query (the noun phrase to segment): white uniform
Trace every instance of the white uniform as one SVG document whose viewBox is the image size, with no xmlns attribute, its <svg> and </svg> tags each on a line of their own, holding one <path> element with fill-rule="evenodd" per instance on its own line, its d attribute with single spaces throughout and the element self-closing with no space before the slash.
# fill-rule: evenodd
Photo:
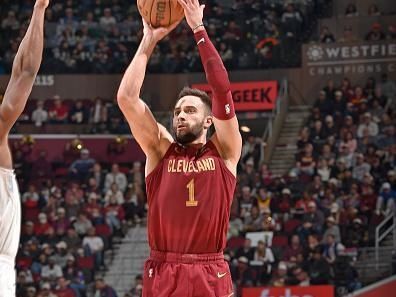
<svg viewBox="0 0 396 297">
<path fill-rule="evenodd" d="M 15 284 L 16 280 L 15 271 L 15 258 L 18 250 L 19 244 L 21 224 L 21 207 L 19 190 L 15 176 L 12 170 L 5 169 L 0 167 L 0 297 L 15 297 Z"/>
</svg>

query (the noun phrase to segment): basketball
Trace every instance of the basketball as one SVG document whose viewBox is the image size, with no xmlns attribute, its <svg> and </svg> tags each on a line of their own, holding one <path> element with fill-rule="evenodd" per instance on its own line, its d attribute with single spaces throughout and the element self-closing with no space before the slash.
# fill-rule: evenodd
<svg viewBox="0 0 396 297">
<path fill-rule="evenodd" d="M 137 3 L 138 9 L 143 18 L 150 24 L 154 27 L 168 27 L 176 22 L 180 20 L 184 17 L 184 11 L 182 7 L 177 0 L 138 0 Z"/>
</svg>

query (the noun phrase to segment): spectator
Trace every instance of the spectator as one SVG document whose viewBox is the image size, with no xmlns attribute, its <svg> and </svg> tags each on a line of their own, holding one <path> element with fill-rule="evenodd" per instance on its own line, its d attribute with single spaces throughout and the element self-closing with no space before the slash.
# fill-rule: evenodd
<svg viewBox="0 0 396 297">
<path fill-rule="evenodd" d="M 263 187 L 259 187 L 257 195 L 256 200 L 257 203 L 253 203 L 256 205 L 257 204 L 260 214 L 261 213 L 265 212 L 263 211 L 270 208 L 271 203 L 272 193 L 268 191 L 267 190 L 267 189 Z"/>
<path fill-rule="evenodd" d="M 113 164 L 111 170 L 111 172 L 107 173 L 105 177 L 105 181 L 104 186 L 105 192 L 109 191 L 113 183 L 117 184 L 119 190 L 123 193 L 125 192 L 127 186 L 127 182 L 126 175 L 119 170 L 119 165 L 117 164 Z"/>
<path fill-rule="evenodd" d="M 340 242 L 336 242 L 334 234 L 328 234 L 326 240 L 326 244 L 324 245 L 324 249 L 323 254 L 325 258 L 329 264 L 333 264 L 340 253 L 340 252 L 344 250 L 345 248 Z"/>
<path fill-rule="evenodd" d="M 366 130 L 368 131 L 368 135 L 372 137 L 376 137 L 377 136 L 379 132 L 378 125 L 374 122 L 370 113 L 368 112 L 367 112 L 363 115 L 362 120 L 358 127 L 357 134 L 358 137 L 361 138 L 363 137 L 364 130 Z"/>
<path fill-rule="evenodd" d="M 87 217 L 85 213 L 81 212 L 80 212 L 77 219 L 74 223 L 73 226 L 79 236 L 83 236 L 87 234 L 88 230 L 90 230 L 92 227 L 92 223 Z"/>
<path fill-rule="evenodd" d="M 88 122 L 88 118 L 89 116 L 88 111 L 81 100 L 77 100 L 73 106 L 70 112 L 70 122 L 74 124 L 84 124 Z"/>
<path fill-rule="evenodd" d="M 253 260 L 254 256 L 254 250 L 251 246 L 251 240 L 247 238 L 246 238 L 244 242 L 244 245 L 237 250 L 235 254 L 235 258 L 240 259 L 240 257 L 244 257 L 245 258 L 249 261 Z"/>
<path fill-rule="evenodd" d="M 321 158 L 318 163 L 316 170 L 316 173 L 319 175 L 322 182 L 329 182 L 331 170 L 326 159 L 322 158 Z"/>
<path fill-rule="evenodd" d="M 349 3 L 346 8 L 345 12 L 345 16 L 348 17 L 352 17 L 359 16 L 359 14 L 357 10 L 356 5 L 353 3 Z"/>
<path fill-rule="evenodd" d="M 122 205 L 124 202 L 124 197 L 123 193 L 119 190 L 117 183 L 113 183 L 110 188 L 107 192 L 105 196 L 105 204 L 109 204 L 110 202 L 110 200 L 114 199 L 113 201 L 119 205 Z"/>
<path fill-rule="evenodd" d="M 30 208 L 36 208 L 38 205 L 39 198 L 39 194 L 37 193 L 36 188 L 34 185 L 29 185 L 28 191 L 23 194 L 21 198 L 24 205 Z"/>
<path fill-rule="evenodd" d="M 101 204 L 99 204 L 98 199 L 99 198 L 97 194 L 92 192 L 91 191 L 88 198 L 88 202 L 85 206 L 83 210 L 90 220 L 95 225 L 103 224 L 104 222 L 102 214 L 103 210 L 103 208 Z"/>
<path fill-rule="evenodd" d="M 113 25 L 115 25 L 117 22 L 114 16 L 113 16 L 110 8 L 105 8 L 103 12 L 103 16 L 100 18 L 100 22 L 99 22 L 102 27 L 107 30 Z"/>
<path fill-rule="evenodd" d="M 343 34 L 341 38 L 338 41 L 342 43 L 345 42 L 353 42 L 357 41 L 357 39 L 355 35 L 353 33 L 352 27 L 350 26 L 345 26 L 343 30 Z"/>
<path fill-rule="evenodd" d="M 334 36 L 333 33 L 332 34 L 327 26 L 322 26 L 321 29 L 319 40 L 322 43 L 334 43 L 336 41 Z"/>
<path fill-rule="evenodd" d="M 311 228 L 320 234 L 322 230 L 324 222 L 324 216 L 322 212 L 318 208 L 317 210 L 316 202 L 312 201 L 308 203 L 308 210 L 304 216 L 303 217 L 303 224 L 308 227 L 305 228 Z"/>
<path fill-rule="evenodd" d="M 353 168 L 352 175 L 353 178 L 359 181 L 363 181 L 364 176 L 369 173 L 370 173 L 371 167 L 369 164 L 364 161 L 364 157 L 363 154 L 359 153 L 356 156 L 356 162 Z"/>
<path fill-rule="evenodd" d="M 234 212 L 231 212 L 228 230 L 227 234 L 228 238 L 228 239 L 234 237 L 238 237 L 242 230 L 243 231 L 244 230 L 244 226 L 243 222 L 239 216 Z"/>
<path fill-rule="evenodd" d="M 299 286 L 310 286 L 310 279 L 308 274 L 306 271 L 299 267 L 295 267 L 293 271 L 293 275 L 296 281 Z"/>
<path fill-rule="evenodd" d="M 251 190 L 249 186 L 245 186 L 243 187 L 242 188 L 242 195 L 240 200 L 239 198 L 239 202 L 240 214 L 242 218 L 247 218 L 245 217 L 250 216 L 250 212 L 253 205 L 254 200 L 251 194 Z"/>
<path fill-rule="evenodd" d="M 3 19 L 1 24 L 1 28 L 6 31 L 12 31 L 16 32 L 20 28 L 20 24 L 16 17 L 15 11 L 11 11 L 8 11 L 7 17 Z"/>
<path fill-rule="evenodd" d="M 50 282 L 53 283 L 59 278 L 63 276 L 63 272 L 62 271 L 61 266 L 55 263 L 55 259 L 52 257 L 51 256 L 48 260 L 48 264 L 42 267 L 41 273 L 41 277 L 42 279 Z"/>
<path fill-rule="evenodd" d="M 396 101 L 396 85 L 395 81 L 391 80 L 389 80 L 387 73 L 383 73 L 381 76 L 381 80 L 380 87 L 382 93 L 387 99 L 388 97 L 388 101 L 386 104 L 386 108 L 384 109 L 387 109 L 387 107 L 394 106 L 394 105 Z"/>
<path fill-rule="evenodd" d="M 275 275 L 271 281 L 270 284 L 275 287 L 283 287 L 287 285 L 288 276 L 287 275 L 288 270 L 287 268 L 287 264 L 284 262 L 279 262 L 278 267 L 278 268 Z"/>
<path fill-rule="evenodd" d="M 353 221 L 352 225 L 348 228 L 347 232 L 346 241 L 345 243 L 347 247 L 352 247 L 356 248 L 360 247 L 364 247 L 368 245 L 368 234 L 366 229 L 361 219 L 356 217 Z"/>
<path fill-rule="evenodd" d="M 141 297 L 142 293 L 143 285 L 143 279 L 142 275 L 137 275 L 135 278 L 135 282 L 134 286 L 130 291 L 131 297 Z"/>
<path fill-rule="evenodd" d="M 283 256 L 283 260 L 287 262 L 293 257 L 297 257 L 298 254 L 302 253 L 303 249 L 303 248 L 300 243 L 300 238 L 298 237 L 299 236 L 295 234 L 291 237 L 290 244 L 285 250 Z"/>
<path fill-rule="evenodd" d="M 32 121 L 36 127 L 40 127 L 47 122 L 48 118 L 48 113 L 44 108 L 44 101 L 42 100 L 38 100 L 37 103 L 37 108 L 33 111 L 32 116 Z"/>
<path fill-rule="evenodd" d="M 67 234 L 64 239 L 64 241 L 69 250 L 74 254 L 81 245 L 81 240 L 78 234 L 74 228 L 75 227 L 69 227 L 67 230 Z"/>
<path fill-rule="evenodd" d="M 381 12 L 380 12 L 377 4 L 373 3 L 368 7 L 368 16 L 380 16 L 381 14 Z"/>
<path fill-rule="evenodd" d="M 97 278 L 95 282 L 95 296 L 106 297 L 117 297 L 117 295 L 115 291 L 111 286 L 107 285 L 103 279 L 101 278 Z"/>
<path fill-rule="evenodd" d="M 336 242 L 341 242 L 341 235 L 339 227 L 336 222 L 335 218 L 333 216 L 329 216 L 326 220 L 326 223 L 327 227 L 323 235 L 322 243 L 325 244 L 326 244 L 326 240 L 328 235 L 331 234 L 333 235 Z"/>
<path fill-rule="evenodd" d="M 95 258 L 95 264 L 97 269 L 103 266 L 103 255 L 104 243 L 102 238 L 96 235 L 95 227 L 94 229 L 93 227 L 89 229 L 87 234 L 83 239 L 82 245 L 83 245 L 85 252 L 87 256 L 93 255 Z"/>
<path fill-rule="evenodd" d="M 35 231 L 34 232 L 38 238 L 43 239 L 45 239 L 49 234 L 49 233 L 51 226 L 49 222 L 48 223 L 47 215 L 44 213 L 40 213 L 38 216 L 38 223 L 35 227 Z"/>
<path fill-rule="evenodd" d="M 95 163 L 94 159 L 90 158 L 88 149 L 82 149 L 81 152 L 81 156 L 79 160 L 74 161 L 71 165 L 69 169 L 70 174 L 72 178 L 77 180 L 81 182 L 83 182 L 87 180 L 91 170 Z"/>
<path fill-rule="evenodd" d="M 244 256 L 240 256 L 242 257 L 238 257 L 238 265 L 231 271 L 232 277 L 238 287 L 239 288 L 251 286 L 253 285 L 253 281 L 252 283 L 253 277 L 252 272 L 249 268 L 249 259 Z"/>
<path fill-rule="evenodd" d="M 63 269 L 65 268 L 67 263 L 67 259 L 71 256 L 73 256 L 67 251 L 68 247 L 65 241 L 61 241 L 55 245 L 57 250 L 56 253 L 53 257 L 55 262 L 56 263 Z"/>
<path fill-rule="evenodd" d="M 332 105 L 330 101 L 327 97 L 326 91 L 322 90 L 319 92 L 319 96 L 315 103 L 314 107 L 317 107 L 322 115 L 326 115 L 330 113 L 332 108 Z M 317 120 L 319 120 L 318 118 Z"/>
<path fill-rule="evenodd" d="M 56 295 L 52 292 L 50 283 L 46 282 L 43 282 L 41 286 L 41 290 L 39 291 L 38 296 L 49 297 L 57 297 L 57 295 Z"/>
<path fill-rule="evenodd" d="M 314 252 L 311 260 L 309 273 L 310 279 L 310 284 L 315 285 L 325 285 L 330 283 L 331 277 L 331 271 L 330 267 L 328 263 L 325 259 L 322 254 L 321 248 L 317 246 L 314 250 Z"/>
<path fill-rule="evenodd" d="M 365 38 L 365 40 L 370 41 L 378 41 L 385 40 L 386 36 L 382 29 L 381 25 L 378 23 L 374 23 L 371 28 L 371 29 L 367 34 Z"/>
<path fill-rule="evenodd" d="M 282 13 L 281 20 L 283 24 L 286 34 L 292 34 L 292 36 L 294 36 L 298 37 L 301 29 L 302 18 L 300 12 L 295 10 L 294 5 L 295 4 L 288 2 L 290 3 L 286 3 L 285 7 L 285 11 Z"/>
<path fill-rule="evenodd" d="M 70 283 L 70 282 L 63 277 L 59 277 L 57 281 L 57 286 L 55 292 L 54 290 L 54 294 L 59 297 L 77 297 L 77 295 L 73 289 L 69 287 Z"/>
<path fill-rule="evenodd" d="M 116 231 L 121 231 L 121 222 L 123 222 L 125 215 L 124 210 L 122 206 L 122 203 L 118 203 L 117 199 L 115 196 L 111 196 L 105 208 L 104 209 L 104 213 L 108 224 L 113 232 Z"/>
<path fill-rule="evenodd" d="M 50 110 L 48 115 L 51 122 L 52 123 L 66 123 L 68 118 L 68 113 L 69 115 L 68 109 L 64 103 L 63 103 L 58 95 L 54 96 L 54 104 L 52 108 Z"/>
<path fill-rule="evenodd" d="M 267 283 L 270 280 L 272 271 L 272 265 L 274 264 L 275 260 L 274 256 L 271 249 L 268 247 L 264 241 L 258 241 L 258 243 L 256 249 L 254 253 L 254 261 L 262 262 L 262 266 L 259 266 L 259 271 L 262 273 L 258 277 L 259 282 L 263 284 L 263 283 Z"/>
<path fill-rule="evenodd" d="M 108 119 L 108 112 L 107 107 L 104 102 L 100 98 L 96 98 L 92 107 L 91 106 L 90 115 L 90 122 L 94 124 L 95 124 L 95 128 L 99 127 L 99 131 L 103 130 Z"/>
<path fill-rule="evenodd" d="M 313 148 L 312 144 L 309 143 L 305 145 L 304 152 L 298 156 L 296 165 L 296 169 L 299 174 L 305 174 L 311 176 L 314 174 L 314 170 L 316 165 L 316 163 L 315 159 L 313 155 Z"/>
<path fill-rule="evenodd" d="M 382 184 L 381 191 L 378 197 L 377 201 L 376 210 L 377 214 L 383 213 L 386 215 L 395 212 L 396 192 L 392 189 L 390 183 L 386 182 Z"/>
</svg>

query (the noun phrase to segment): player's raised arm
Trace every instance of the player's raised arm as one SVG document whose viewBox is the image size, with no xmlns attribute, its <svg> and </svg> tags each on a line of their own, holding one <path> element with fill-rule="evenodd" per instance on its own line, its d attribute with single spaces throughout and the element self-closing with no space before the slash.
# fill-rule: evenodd
<svg viewBox="0 0 396 297">
<path fill-rule="evenodd" d="M 162 158 L 161 154 L 163 147 L 161 141 L 165 139 L 165 143 L 171 141 L 171 135 L 167 132 L 165 128 L 158 124 L 148 107 L 139 97 L 141 89 L 144 79 L 148 61 L 157 43 L 178 25 L 175 24 L 168 28 L 161 28 L 153 29 L 143 18 L 144 32 L 142 40 L 138 49 L 121 82 L 117 96 L 117 100 L 120 108 L 127 120 L 131 129 L 133 135 L 148 158 Z"/>
<path fill-rule="evenodd" d="M 227 72 L 219 55 L 213 44 L 210 40 L 203 24 L 203 15 L 204 5 L 200 5 L 198 0 L 178 0 L 184 9 L 187 22 L 193 31 L 197 44 L 208 82 L 213 92 L 212 111 L 214 118 L 214 123 L 216 130 L 213 140 L 218 147 L 223 158 L 235 166 L 239 160 L 241 152 L 242 142 L 237 119 L 235 115 L 235 111 L 230 88 L 230 84 Z"/>
<path fill-rule="evenodd" d="M 0 140 L 5 139 L 13 125 L 23 111 L 33 86 L 35 78 L 39 70 L 42 59 L 44 38 L 44 20 L 45 10 L 48 6 L 50 0 L 36 0 L 30 24 L 26 33 L 20 45 L 14 60 L 12 69 L 11 78 L 5 93 L 3 101 L 0 107 Z"/>
</svg>

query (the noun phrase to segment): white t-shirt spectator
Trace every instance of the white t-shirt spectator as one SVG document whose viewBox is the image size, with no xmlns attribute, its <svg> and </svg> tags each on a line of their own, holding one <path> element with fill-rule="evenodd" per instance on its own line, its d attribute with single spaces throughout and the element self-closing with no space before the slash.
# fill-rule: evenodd
<svg viewBox="0 0 396 297">
<path fill-rule="evenodd" d="M 362 123 L 358 126 L 357 135 L 360 139 L 361 138 L 364 136 L 364 130 L 367 129 L 368 129 L 369 136 L 374 137 L 378 135 L 379 131 L 378 126 L 374 121 L 370 121 L 368 124 Z"/>
<path fill-rule="evenodd" d="M 105 190 L 106 192 L 110 190 L 112 184 L 115 183 L 117 184 L 120 191 L 123 192 L 126 190 L 127 184 L 127 179 L 124 173 L 120 172 L 116 173 L 110 172 L 106 174 L 105 181 L 105 186 L 104 184 Z"/>
<path fill-rule="evenodd" d="M 33 111 L 32 116 L 32 122 L 36 125 L 34 126 L 40 127 L 44 124 L 42 123 L 46 123 L 48 119 L 48 112 L 45 110 L 41 108 L 37 108 L 37 109 Z"/>
<path fill-rule="evenodd" d="M 102 251 L 104 247 L 104 243 L 101 237 L 97 236 L 88 236 L 84 237 L 82 245 L 84 245 L 82 246 L 88 245 L 91 251 L 92 252 L 94 253 Z"/>
<path fill-rule="evenodd" d="M 44 278 L 55 280 L 58 278 L 63 276 L 63 274 L 62 270 L 60 266 L 56 264 L 55 263 L 52 267 L 49 265 L 42 266 L 41 277 Z"/>
</svg>

